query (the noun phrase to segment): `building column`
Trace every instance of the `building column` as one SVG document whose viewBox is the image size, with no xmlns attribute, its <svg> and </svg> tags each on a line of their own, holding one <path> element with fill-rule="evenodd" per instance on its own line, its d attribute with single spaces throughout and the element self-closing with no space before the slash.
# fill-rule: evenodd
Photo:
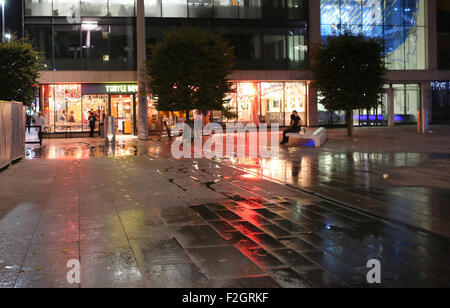
<svg viewBox="0 0 450 308">
<path fill-rule="evenodd" d="M 138 138 L 141 140 L 148 140 L 149 135 L 148 124 L 148 118 L 147 87 L 146 81 L 147 81 L 146 52 L 146 45 L 145 22 L 145 13 L 144 0 L 137 0 L 136 32 L 137 36 L 137 73 L 139 100 L 139 104 L 138 109 L 139 113 L 138 126 Z"/>
<path fill-rule="evenodd" d="M 427 50 L 428 52 L 427 56 L 428 68 L 430 70 L 438 70 L 438 57 L 437 22 L 437 5 L 436 0 L 426 0 L 426 10 L 427 40 L 428 46 Z"/>
<path fill-rule="evenodd" d="M 309 1 L 309 23 L 308 27 L 309 35 L 309 50 L 313 46 L 321 43 L 321 18 L 320 1 Z M 317 90 L 313 86 L 311 82 L 308 82 L 307 122 L 307 126 L 310 127 L 319 126 L 318 117 L 318 99 Z"/>
<path fill-rule="evenodd" d="M 388 102 L 388 125 L 389 127 L 393 127 L 395 124 L 395 120 L 394 115 L 395 117 L 394 100 L 394 89 L 391 84 L 389 89 L 387 90 Z"/>
</svg>

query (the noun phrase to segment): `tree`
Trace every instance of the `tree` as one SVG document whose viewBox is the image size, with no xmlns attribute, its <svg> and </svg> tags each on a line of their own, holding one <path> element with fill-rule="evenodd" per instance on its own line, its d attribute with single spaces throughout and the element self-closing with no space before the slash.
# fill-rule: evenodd
<svg viewBox="0 0 450 308">
<path fill-rule="evenodd" d="M 385 77 L 386 71 L 384 60 L 384 44 L 380 40 L 365 37 L 361 35 L 353 35 L 349 33 L 344 33 L 343 35 L 327 38 L 327 41 L 314 48 L 311 57 L 312 63 L 311 68 L 315 81 L 315 85 L 320 94 L 323 98 L 320 103 L 329 110 L 345 110 L 348 132 L 348 136 L 353 136 L 353 109 L 368 109 L 376 108 L 381 102 L 381 96 L 383 92 L 383 87 L 386 81 Z"/>
<path fill-rule="evenodd" d="M 0 43 L 0 99 L 7 100 L 13 100 L 21 102 L 27 105 L 31 105 L 35 98 L 36 94 L 36 89 L 38 85 L 39 72 L 41 68 L 41 56 L 39 52 L 33 49 L 32 45 L 28 39 L 18 39 L 14 37 L 8 42 Z"/>
<path fill-rule="evenodd" d="M 230 91 L 230 84 L 227 78 L 232 71 L 234 64 L 233 48 L 218 35 L 188 26 L 184 26 L 166 33 L 162 40 L 151 48 L 151 58 L 148 63 L 149 87 L 152 93 L 157 99 L 156 108 L 161 111 L 186 111 L 186 119 L 189 120 L 189 111 L 197 109 L 205 112 L 212 110 L 224 110 L 224 95 Z"/>
</svg>

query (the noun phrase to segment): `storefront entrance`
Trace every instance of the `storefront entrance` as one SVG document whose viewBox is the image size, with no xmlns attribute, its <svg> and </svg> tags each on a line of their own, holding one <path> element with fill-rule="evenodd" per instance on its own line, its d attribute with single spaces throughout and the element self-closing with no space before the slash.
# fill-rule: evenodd
<svg viewBox="0 0 450 308">
<path fill-rule="evenodd" d="M 50 133 L 73 133 L 88 132 L 90 131 L 88 120 L 91 112 L 97 116 L 97 121 L 95 130 L 99 131 L 99 124 L 104 122 L 106 116 L 113 116 L 116 120 L 116 128 L 118 134 L 136 134 L 136 108 L 137 84 L 102 84 L 66 84 L 42 85 L 37 111 L 42 111 L 44 115 L 46 123 L 46 131 Z"/>
<path fill-rule="evenodd" d="M 135 95 L 111 95 L 110 99 L 111 101 L 111 110 L 110 115 L 115 118 L 116 125 L 116 129 L 117 133 L 122 134 L 134 134 L 135 130 Z"/>
</svg>

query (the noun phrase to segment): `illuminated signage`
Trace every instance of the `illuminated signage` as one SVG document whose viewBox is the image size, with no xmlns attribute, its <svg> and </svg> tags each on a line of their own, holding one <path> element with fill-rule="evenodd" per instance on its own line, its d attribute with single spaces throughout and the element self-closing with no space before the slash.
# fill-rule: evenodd
<svg viewBox="0 0 450 308">
<path fill-rule="evenodd" d="M 137 84 L 129 83 L 98 83 L 94 84 L 81 84 L 82 95 L 97 94 L 134 94 L 138 92 L 138 88 Z"/>
<path fill-rule="evenodd" d="M 138 86 L 134 84 L 121 84 L 117 85 L 115 84 L 113 85 L 107 85 L 105 86 L 106 90 L 106 93 L 137 93 L 138 89 Z"/>
</svg>

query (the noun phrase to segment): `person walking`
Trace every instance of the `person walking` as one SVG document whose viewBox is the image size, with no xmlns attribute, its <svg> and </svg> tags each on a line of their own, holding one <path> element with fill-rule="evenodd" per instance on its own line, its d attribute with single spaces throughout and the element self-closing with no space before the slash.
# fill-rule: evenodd
<svg viewBox="0 0 450 308">
<path fill-rule="evenodd" d="M 31 130 L 32 123 L 32 119 L 33 119 L 30 113 L 27 112 L 26 115 L 26 126 L 28 134 L 30 134 Z"/>
<path fill-rule="evenodd" d="M 289 137 L 286 135 L 289 133 L 297 133 L 301 131 L 301 119 L 298 114 L 296 110 L 294 110 L 291 115 L 291 120 L 289 128 L 284 131 L 283 134 L 283 139 L 281 143 L 283 145 L 289 142 Z"/>
<path fill-rule="evenodd" d="M 89 114 L 88 123 L 89 121 L 90 132 L 90 136 L 91 138 L 94 137 L 95 126 L 97 119 L 94 113 L 91 111 Z"/>
<path fill-rule="evenodd" d="M 42 135 L 44 131 L 45 133 L 46 124 L 45 119 L 42 112 L 40 112 L 39 111 L 38 116 L 35 121 L 35 125 L 41 128 L 38 130 L 38 134 L 39 140 L 42 140 Z"/>
</svg>

